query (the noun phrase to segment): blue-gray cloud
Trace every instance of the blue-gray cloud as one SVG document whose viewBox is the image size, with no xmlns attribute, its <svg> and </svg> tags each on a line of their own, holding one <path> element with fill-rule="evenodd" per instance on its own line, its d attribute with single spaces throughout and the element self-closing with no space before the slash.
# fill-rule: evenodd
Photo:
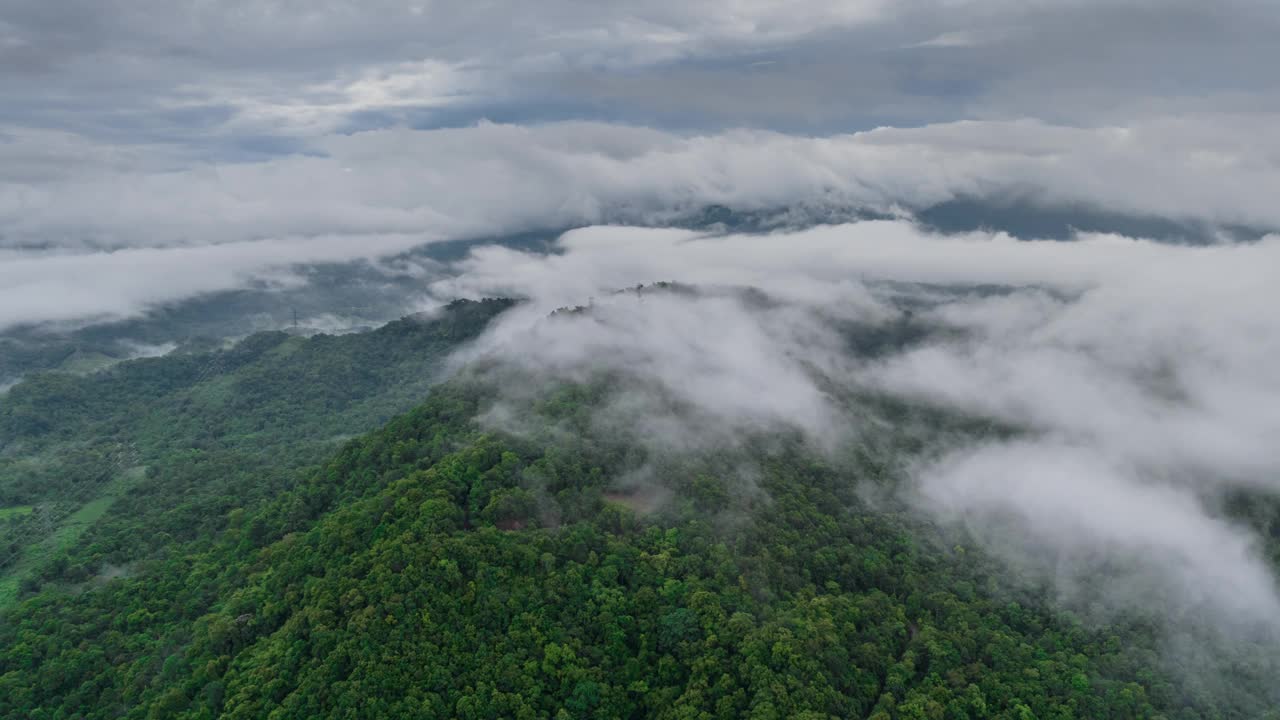
<svg viewBox="0 0 1280 720">
<path fill-rule="evenodd" d="M 299 4 L 267 0 L 216 3 L 4 0 L 0 7 L 0 124 L 61 129 L 116 143 L 178 141 L 199 146 L 208 155 L 248 158 L 298 149 L 285 139 L 390 125 L 434 126 L 464 124 L 495 116 L 506 121 L 596 119 L 704 130 L 740 126 L 823 133 L 974 118 L 1032 117 L 1073 124 L 1114 123 L 1135 113 L 1279 110 L 1280 82 L 1269 69 L 1280 63 L 1274 37 L 1280 22 L 1274 3 L 1248 0 L 1218 3 L 1075 0 L 1023 3 L 994 0 L 882 2 L 746 2 L 492 3 L 320 2 Z"/>
</svg>

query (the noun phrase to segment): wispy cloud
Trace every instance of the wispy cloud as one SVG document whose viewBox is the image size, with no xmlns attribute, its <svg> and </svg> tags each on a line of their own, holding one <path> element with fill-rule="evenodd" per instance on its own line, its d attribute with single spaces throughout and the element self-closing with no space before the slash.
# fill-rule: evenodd
<svg viewBox="0 0 1280 720">
<path fill-rule="evenodd" d="M 173 172 L 148 168 L 129 153 L 71 144 L 57 150 L 33 151 L 24 134 L 0 146 L 0 158 L 13 159 L 26 181 L 0 183 L 0 227 L 6 244 L 152 245 L 213 242 L 288 234 L 358 232 L 485 232 L 619 220 L 651 221 L 713 203 L 738 208 L 919 208 L 961 197 L 999 204 L 1021 199 L 1035 204 L 1088 208 L 1217 224 L 1238 223 L 1280 228 L 1280 216 L 1269 190 L 1280 181 L 1280 132 L 1273 116 L 1213 116 L 1158 119 L 1130 126 L 1075 128 L 1035 122 L 968 122 L 820 137 L 748 131 L 689 136 L 627 126 L 573 123 L 529 127 L 491 124 L 435 131 L 386 130 L 317 139 L 310 154 L 257 163 L 226 163 Z"/>
<path fill-rule="evenodd" d="M 873 390 L 1017 427 L 1015 437 L 950 437 L 926 450 L 911 467 L 905 497 L 922 511 L 967 530 L 991 551 L 1055 584 L 1071 607 L 1086 611 L 1142 610 L 1163 616 L 1172 635 L 1186 617 L 1213 628 L 1213 639 L 1262 641 L 1280 659 L 1280 590 L 1253 532 L 1223 516 L 1221 501 L 1234 490 L 1280 493 L 1274 448 L 1280 440 L 1280 320 L 1261 310 L 1280 302 L 1270 269 L 1280 265 L 1280 237 L 1245 246 L 1183 247 L 1110 236 L 1085 237 L 1075 242 L 1026 242 L 999 235 L 932 236 L 902 222 L 869 222 L 767 236 L 707 236 L 684 231 L 591 227 L 565 235 L 558 254 L 533 255 L 497 248 L 477 250 L 448 284 L 448 292 L 521 294 L 532 301 L 504 318 L 467 356 L 498 357 L 545 378 L 579 380 L 603 369 L 638 379 L 626 403 L 642 409 L 639 436 L 674 448 L 724 442 L 751 428 L 788 427 L 807 433 L 820 448 L 857 424 L 830 388 Z M 919 300 L 913 321 L 936 331 L 923 340 L 872 359 L 852 357 L 837 330 L 840 319 L 885 327 L 905 320 L 894 299 L 905 291 Z M 657 279 L 676 280 L 710 292 L 612 295 L 609 290 Z M 590 296 L 597 298 L 589 312 L 545 318 L 548 309 Z M 775 302 L 755 305 L 716 287 L 762 288 Z M 695 414 L 683 418 L 645 397 L 676 398 Z M 958 290 L 979 285 L 1005 287 L 996 294 Z M 906 288 L 884 282 L 927 283 L 936 289 Z"/>
<path fill-rule="evenodd" d="M 302 281 L 289 271 L 298 263 L 346 262 L 395 254 L 430 241 L 424 236 L 337 236 L 278 239 L 171 248 L 136 248 L 87 253 L 42 253 L 7 259 L 0 266 L 0 331 L 16 325 L 34 323 L 111 321 L 138 315 L 160 305 L 209 293 L 239 288 L 255 282 L 286 285 Z"/>
<path fill-rule="evenodd" d="M 798 137 L 754 130 L 690 136 L 625 126 L 571 122 L 532 127 L 489 124 L 441 131 L 387 130 L 325 137 L 314 144 L 315 154 L 176 170 L 149 164 L 155 157 L 82 143 L 72 136 L 40 134 L 44 145 L 28 144 L 21 132 L 0 146 L 0 158 L 24 179 L 0 184 L 0 244 L 52 269 L 49 252 L 236 244 L 206 251 L 221 258 L 267 253 L 281 260 L 271 244 L 255 250 L 254 241 L 285 237 L 294 263 L 332 257 L 344 241 L 348 257 L 368 257 L 367 237 L 398 236 L 443 239 L 610 222 L 667 223 L 716 204 L 746 211 L 786 212 L 780 222 L 805 223 L 859 210 L 899 215 L 961 198 L 996 207 L 1011 202 L 1083 212 L 1092 210 L 1215 225 L 1280 226 L 1270 189 L 1280 183 L 1280 125 L 1252 117 L 1214 116 L 1153 121 L 1128 127 L 1072 128 L 1033 122 L 969 122 L 824 137 Z M 137 281 L 138 269 L 117 256 L 94 266 L 121 276 L 108 283 L 64 281 L 74 286 L 61 317 L 98 315 L 93 299 L 69 300 L 95 287 L 107 294 L 97 300 L 105 308 Z M 56 316 L 28 301 L 9 306 L 10 322 Z M 957 244 L 952 263 L 978 271 L 982 250 Z M 31 285 L 25 275 L 10 275 L 1 285 L 10 295 Z M 1088 246 L 1099 258 L 1133 251 L 1099 242 Z M 1072 261 L 1055 265 L 1052 274 L 1069 281 L 1077 271 Z M 881 264 L 896 259 L 896 244 L 876 248 Z M 831 242 L 831 253 L 845 252 L 842 240 Z M 914 255 L 898 259 L 905 268 L 918 260 Z M 163 294 L 180 300 L 181 285 Z M 202 283 L 192 283 L 188 295 L 203 292 Z"/>
</svg>

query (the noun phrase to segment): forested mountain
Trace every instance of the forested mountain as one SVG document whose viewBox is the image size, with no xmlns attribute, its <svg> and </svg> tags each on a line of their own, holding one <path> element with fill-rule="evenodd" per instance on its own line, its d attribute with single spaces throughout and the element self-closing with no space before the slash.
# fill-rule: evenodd
<svg viewBox="0 0 1280 720">
<path fill-rule="evenodd" d="M 492 316 L 510 305 L 508 301 L 456 302 L 437 317 L 411 316 L 369 333 L 305 338 L 278 332 L 256 334 L 225 350 L 174 353 L 165 357 L 130 361 L 88 376 L 53 373 L 32 376 L 0 398 L 0 507 L 4 507 L 0 564 L 0 606 L 9 602 L 24 582 L 28 591 L 38 587 L 45 560 L 78 582 L 105 562 L 117 567 L 143 556 L 148 548 L 206 535 L 219 527 L 226 512 L 275 495 L 305 467 L 319 463 L 342 442 L 415 405 L 437 379 L 445 354 L 481 331 Z M 93 546 L 85 555 L 65 555 Z"/>
<path fill-rule="evenodd" d="M 503 384 L 522 380 L 481 358 L 442 382 L 442 362 L 512 302 L 455 302 L 437 316 L 406 318 L 369 333 L 301 338 L 279 333 L 256 334 L 230 349 L 127 362 L 96 375 L 33 375 L 0 401 L 0 498 L 6 555 L 0 611 L 0 716 L 19 718 L 829 718 L 1271 718 L 1275 659 L 1243 649 L 1230 663 L 1234 692 L 1222 693 L 1162 656 L 1160 630 L 1141 614 L 1090 624 L 1056 607 L 1050 590 L 936 528 L 893 498 L 901 462 L 931 437 L 1017 430 L 885 397 L 849 394 L 842 401 L 882 420 L 844 454 L 815 454 L 800 435 L 760 430 L 742 444 L 666 454 L 593 421 L 593 411 L 627 391 L 627 380 L 606 373 L 552 386 L 532 386 L 518 410 L 533 421 L 516 426 L 490 421 Z"/>
<path fill-rule="evenodd" d="M 442 264 L 462 257 L 473 247 L 486 243 L 539 252 L 553 235 L 549 232 L 528 232 L 492 237 L 470 238 L 427 244 L 375 263 L 365 262 L 299 264 L 290 269 L 291 283 L 255 282 L 243 287 L 157 304 L 146 312 L 123 318 L 102 317 L 99 322 L 65 326 L 43 323 L 5 327 L 0 334 L 0 390 L 28 374 L 50 369 L 83 374 L 127 359 L 162 354 L 173 349 L 206 349 L 253 334 L 280 330 L 304 334 L 372 329 L 405 314 L 421 297 L 423 277 L 438 271 Z"/>
<path fill-rule="evenodd" d="M 835 0 L 390 1 L 0 0 L 0 720 L 596 720 L 1280 720 L 1280 203 L 1280 3 L 1276 0 Z"/>
</svg>

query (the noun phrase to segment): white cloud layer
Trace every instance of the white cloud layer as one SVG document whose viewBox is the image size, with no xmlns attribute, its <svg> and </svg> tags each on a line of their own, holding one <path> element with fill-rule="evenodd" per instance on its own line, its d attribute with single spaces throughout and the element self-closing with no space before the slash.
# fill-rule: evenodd
<svg viewBox="0 0 1280 720">
<path fill-rule="evenodd" d="M 791 207 L 893 209 L 897 207 L 924 207 L 963 196 L 1000 204 L 1016 200 L 1211 223 L 1240 223 L 1280 228 L 1280 215 L 1269 189 L 1280 184 L 1280 123 L 1277 118 L 1215 117 L 1093 129 L 1058 127 L 1036 122 L 971 122 L 813 138 L 751 131 L 685 136 L 626 126 L 572 123 L 532 127 L 485 124 L 475 127 L 431 131 L 391 130 L 327 137 L 315 146 L 320 155 L 291 156 L 261 163 L 216 165 L 183 171 L 120 170 L 125 158 L 109 153 L 58 176 L 53 169 L 64 156 L 54 155 L 43 173 L 31 149 L 20 141 L 0 145 L 0 158 L 16 158 L 29 178 L 54 176 L 46 182 L 0 182 L 0 244 L 127 245 L 197 244 L 294 234 L 422 232 L 465 234 L 591 223 L 614 218 L 643 222 L 712 203 L 747 209 Z"/>
<path fill-rule="evenodd" d="M 560 255 L 535 256 L 500 248 L 482 248 L 460 265 L 461 276 L 436 285 L 441 294 L 522 294 L 531 304 L 501 321 L 474 353 L 506 355 L 523 367 L 563 379 L 603 368 L 620 370 L 688 403 L 727 433 L 782 424 L 804 430 L 825 445 L 840 411 L 813 372 L 852 387 L 872 388 L 1008 423 L 1025 431 L 1016 438 L 963 445 L 915 468 L 912 496 L 921 508 L 973 529 L 993 550 L 1061 582 L 1064 595 L 1076 602 L 1087 579 L 1108 603 L 1153 609 L 1133 588 L 1160 593 L 1160 608 L 1178 616 L 1193 613 L 1230 632 L 1242 627 L 1280 633 L 1277 579 L 1258 552 L 1257 537 L 1220 514 L 1219 501 L 1234 488 L 1280 494 L 1280 365 L 1280 318 L 1268 310 L 1280 303 L 1273 269 L 1280 266 L 1280 236 L 1247 245 L 1183 247 L 1111 236 L 1090 236 L 1071 243 L 1019 241 L 1004 235 L 935 236 L 901 222 L 869 222 L 766 236 L 704 236 L 688 231 L 589 227 L 563 236 Z M 947 330 L 920 345 L 873 360 L 852 361 L 825 317 L 883 323 L 901 320 L 879 280 L 959 285 L 998 284 L 1017 288 L 1001 295 L 932 293 L 936 306 L 917 312 L 916 320 Z M 610 290 L 664 279 L 704 286 L 747 285 L 761 288 L 785 304 L 763 310 L 719 292 L 706 296 L 610 294 Z M 595 295 L 593 312 L 545 319 L 547 310 Z M 662 439 L 707 436 L 707 429 L 653 427 L 636 431 Z M 1103 576 L 1095 572 L 1098 561 L 1121 562 Z"/>
<path fill-rule="evenodd" d="M 529 127 L 491 124 L 435 131 L 386 130 L 327 137 L 316 145 L 319 155 L 295 155 L 258 163 L 210 165 L 188 170 L 149 168 L 146 155 L 85 147 L 70 136 L 36 147 L 19 137 L 0 145 L 0 162 L 21 169 L 22 182 L 0 182 L 0 248 L 25 261 L 0 277 L 0 290 L 11 298 L 6 323 L 119 315 L 207 291 L 204 280 L 183 286 L 139 274 L 146 267 L 106 256 L 79 260 L 73 277 L 70 259 L 47 257 L 48 247 L 74 250 L 236 244 L 200 257 L 209 277 L 246 278 L 243 267 L 258 255 L 300 263 L 345 256 L 366 258 L 381 251 L 365 237 L 414 235 L 451 238 L 611 221 L 662 222 L 714 203 L 747 210 L 789 209 L 798 221 L 814 213 L 859 208 L 891 213 L 961 198 L 996 204 L 1013 200 L 1215 224 L 1238 223 L 1280 227 L 1280 214 L 1268 190 L 1280 183 L 1280 122 L 1264 123 L 1253 117 L 1153 121 L 1129 128 L 1072 129 L 1035 122 L 971 122 L 813 138 L 754 131 L 688 136 L 618 125 L 571 123 Z M 75 291 L 16 296 L 36 287 L 30 279 L 55 273 Z M 1057 281 L 1071 281 L 1080 256 L 1064 248 L 1055 262 Z M 958 245 L 952 263 L 971 268 L 978 264 Z M 314 244 L 298 239 L 254 248 L 259 239 L 317 237 Z M 1093 244 L 1094 252 L 1133 253 L 1129 246 Z M 83 160 L 72 173 L 63 164 L 73 155 Z M 841 253 L 844 240 L 836 238 L 829 251 Z M 277 247 L 289 247 L 293 258 L 282 258 Z"/>
<path fill-rule="evenodd" d="M 423 236 L 370 236 L 357 239 L 349 236 L 280 239 L 174 248 L 137 248 L 86 254 L 33 254 L 0 261 L 0 331 L 19 324 L 69 321 L 115 320 L 137 315 L 157 305 L 217 291 L 240 288 L 254 282 L 289 284 L 299 282 L 288 270 L 302 257 L 311 262 L 343 262 L 394 254 L 426 242 Z"/>
</svg>

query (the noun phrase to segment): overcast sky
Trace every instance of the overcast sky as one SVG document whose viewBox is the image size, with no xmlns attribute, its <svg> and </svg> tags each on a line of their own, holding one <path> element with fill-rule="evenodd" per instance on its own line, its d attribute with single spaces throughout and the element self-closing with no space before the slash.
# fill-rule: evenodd
<svg viewBox="0 0 1280 720">
<path fill-rule="evenodd" d="M 106 298 L 105 305 L 125 314 L 180 296 L 184 278 L 217 263 L 219 283 L 192 282 L 192 293 L 249 281 L 258 268 L 279 265 L 283 246 L 297 262 L 333 259 L 345 236 L 347 259 L 382 254 L 405 243 L 365 242 L 370 237 L 444 238 L 611 221 L 646 223 L 713 202 L 739 208 L 858 207 L 896 214 L 959 198 L 1080 208 L 1209 224 L 1280 228 L 1273 189 L 1280 186 L 1280 9 L 1273 0 L 904 0 L 807 0 L 452 2 L 369 0 L 0 0 L 0 257 L 25 257 L 25 277 L 64 276 L 69 264 L 38 265 L 50 253 L 85 255 L 84 272 L 125 273 L 100 287 L 128 286 L 129 264 L 103 255 L 117 249 L 270 242 L 267 248 L 168 257 L 170 287 L 150 298 L 144 289 Z M 87 291 L 64 310 L 32 312 L 29 320 L 76 315 L 93 302 Z M 6 298 L 18 291 L 13 270 L 1 275 Z M 21 310 L 9 310 L 8 323 L 24 321 Z"/>
<path fill-rule="evenodd" d="M 824 134 L 889 125 L 916 125 L 965 119 L 1034 117 L 1068 124 L 1127 124 L 1136 114 L 1275 111 L 1280 100 L 1276 42 L 1280 14 L 1269 0 L 1204 3 L 1188 0 L 880 0 L 771 2 L 728 0 L 694 3 L 665 0 L 497 2 L 226 0 L 5 0 L 0 3 L 0 120 L 12 129 L 65 130 L 79 137 L 125 147 L 151 142 L 217 159 L 258 157 L 298 151 L 319 135 L 395 125 L 434 127 L 470 124 L 481 118 L 510 122 L 592 119 L 700 130 L 747 126 Z"/>
</svg>

